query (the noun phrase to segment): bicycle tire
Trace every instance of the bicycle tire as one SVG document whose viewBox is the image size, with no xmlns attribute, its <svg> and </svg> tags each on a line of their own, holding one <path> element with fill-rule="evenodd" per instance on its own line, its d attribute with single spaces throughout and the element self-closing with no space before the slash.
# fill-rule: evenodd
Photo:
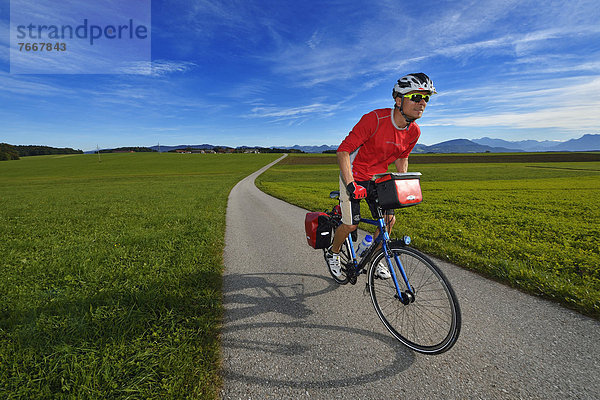
<svg viewBox="0 0 600 400">
<path fill-rule="evenodd" d="M 349 282 L 348 273 L 349 268 L 353 268 L 353 263 L 351 253 L 346 240 L 342 245 L 339 253 L 341 266 L 342 276 L 341 278 L 335 276 L 329 267 L 327 262 L 326 255 L 327 249 L 324 249 L 323 252 L 324 257 L 327 268 L 333 279 L 339 284 L 345 285 Z"/>
<path fill-rule="evenodd" d="M 369 290 L 373 305 L 379 318 L 390 333 L 399 341 L 415 351 L 426 354 L 440 354 L 450 349 L 456 342 L 459 336 L 461 327 L 461 314 L 459 304 L 455 292 L 447 279 L 440 269 L 424 254 L 416 250 L 397 243 L 390 243 L 390 251 L 399 257 L 415 294 L 414 301 L 405 304 L 398 298 L 395 286 L 392 278 L 382 279 L 376 276 L 377 265 L 382 261 L 386 263 L 383 250 L 379 250 L 373 257 L 368 274 L 368 280 Z M 396 263 L 392 258 L 393 265 L 400 287 L 407 288 Z"/>
</svg>

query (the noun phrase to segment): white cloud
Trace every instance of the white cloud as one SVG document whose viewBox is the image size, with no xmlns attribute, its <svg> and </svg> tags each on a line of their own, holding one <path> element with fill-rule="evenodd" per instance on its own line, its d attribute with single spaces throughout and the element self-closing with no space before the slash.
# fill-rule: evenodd
<svg viewBox="0 0 600 400">
<path fill-rule="evenodd" d="M 517 129 L 548 128 L 559 128 L 567 131 L 600 130 L 600 78 L 593 76 L 571 78 L 529 81 L 529 86 L 517 81 L 512 85 L 499 85 L 477 87 L 445 93 L 446 100 L 440 109 L 434 109 L 432 118 L 427 118 L 427 124 L 431 126 L 498 127 L 511 127 Z M 487 107 L 480 107 L 482 101 Z"/>
<path fill-rule="evenodd" d="M 315 31 L 311 37 L 306 43 L 308 46 L 309 47 L 314 50 L 320 43 L 322 39 L 319 34 L 319 30 Z"/>
<path fill-rule="evenodd" d="M 132 62 L 127 66 L 119 68 L 118 72 L 125 74 L 148 75 L 157 77 L 158 76 L 163 76 L 175 73 L 185 73 L 198 66 L 194 63 L 185 61 L 165 60 L 156 60 L 151 62 Z"/>
<path fill-rule="evenodd" d="M 521 57 L 552 55 L 557 40 L 563 45 L 574 38 L 596 40 L 600 29 L 597 23 L 598 7 L 589 2 L 571 2 L 567 4 L 545 5 L 541 11 L 539 5 L 515 0 L 500 1 L 490 0 L 447 7 L 442 7 L 421 11 L 423 15 L 416 14 L 397 2 L 379 2 L 365 10 L 361 17 L 348 21 L 338 32 L 327 34 L 317 26 L 310 40 L 299 43 L 288 43 L 269 57 L 275 72 L 298 77 L 303 86 L 310 87 L 330 82 L 361 78 L 369 74 L 395 74 L 405 70 L 409 66 L 423 66 L 440 64 L 443 58 L 455 58 L 462 66 L 476 64 L 481 60 L 497 55 L 504 57 L 507 61 L 518 62 Z"/>
<path fill-rule="evenodd" d="M 271 117 L 284 118 L 293 118 L 305 116 L 312 114 L 328 114 L 340 108 L 340 104 L 331 104 L 315 103 L 309 105 L 297 107 L 291 107 L 287 108 L 285 107 L 265 106 L 255 107 L 250 111 L 253 113 L 249 115 L 254 117 L 273 118 Z"/>
<path fill-rule="evenodd" d="M 44 79 L 35 76 L 17 75 L 13 75 L 6 73 L 0 73 L 0 94 L 4 93 L 10 95 L 18 95 L 42 97 L 47 96 L 63 95 L 67 96 L 74 93 L 74 91 L 65 88 L 60 85 L 51 83 Z"/>
<path fill-rule="evenodd" d="M 450 118 L 445 118 L 439 122 L 428 120 L 427 124 L 431 126 L 487 127 L 507 127 L 517 129 L 534 129 L 538 128 L 553 129 L 559 128 L 566 131 L 577 131 L 588 130 L 599 131 L 600 123 L 600 116 L 597 112 L 598 108 L 598 104 L 590 105 L 553 107 L 540 110 L 506 113 L 482 113 L 478 115 Z"/>
</svg>

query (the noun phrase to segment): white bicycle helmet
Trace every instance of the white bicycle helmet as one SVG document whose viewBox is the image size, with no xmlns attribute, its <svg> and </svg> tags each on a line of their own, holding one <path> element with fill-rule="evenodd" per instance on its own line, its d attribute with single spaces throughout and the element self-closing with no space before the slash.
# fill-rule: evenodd
<svg viewBox="0 0 600 400">
<path fill-rule="evenodd" d="M 411 73 L 399 79 L 393 89 L 393 96 L 394 100 L 398 95 L 404 95 L 413 91 L 427 91 L 431 94 L 435 94 L 437 93 L 434 86 L 432 81 L 426 74 L 422 73 Z"/>
</svg>

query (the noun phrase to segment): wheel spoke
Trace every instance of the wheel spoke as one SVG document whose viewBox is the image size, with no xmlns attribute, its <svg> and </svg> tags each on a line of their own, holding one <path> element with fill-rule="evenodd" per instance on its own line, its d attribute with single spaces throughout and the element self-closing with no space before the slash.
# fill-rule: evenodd
<svg viewBox="0 0 600 400">
<path fill-rule="evenodd" d="M 399 258 L 415 294 L 414 302 L 405 305 L 397 297 L 396 289 L 392 279 L 377 279 L 374 275 L 376 266 L 384 257 L 382 251 L 374 256 L 374 261 L 369 273 L 369 288 L 374 307 L 378 315 L 386 327 L 396 338 L 409 347 L 417 351 L 432 354 L 440 353 L 449 349 L 457 340 L 460 329 L 460 310 L 453 290 L 443 274 L 427 257 L 413 249 L 402 247 L 395 247 L 390 250 Z M 396 269 L 396 275 L 403 284 L 400 271 Z M 394 262 L 394 268 L 398 268 Z"/>
</svg>

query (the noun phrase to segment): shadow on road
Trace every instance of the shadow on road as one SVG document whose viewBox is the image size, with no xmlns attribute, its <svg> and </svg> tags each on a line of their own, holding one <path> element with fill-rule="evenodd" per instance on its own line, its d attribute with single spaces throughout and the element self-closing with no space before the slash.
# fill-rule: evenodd
<svg viewBox="0 0 600 400">
<path fill-rule="evenodd" d="M 235 325 L 227 328 L 227 338 L 222 342 L 223 347 L 236 349 L 239 358 L 258 351 L 264 359 L 278 358 L 277 362 L 267 362 L 258 367 L 240 371 L 235 368 L 224 368 L 224 378 L 238 381 L 266 386 L 294 388 L 332 388 L 352 386 L 384 380 L 396 375 L 410 367 L 414 361 L 414 353 L 403 347 L 390 336 L 362 329 L 329 325 L 321 325 L 299 321 L 295 322 L 277 322 Z M 315 339 L 307 344 L 300 344 L 288 335 L 275 335 L 283 330 L 298 330 L 309 331 L 308 336 Z M 237 338 L 236 332 L 254 330 L 262 334 L 263 339 L 250 340 Z M 353 349 L 343 343 L 352 335 L 362 336 L 361 341 L 365 344 L 359 349 Z M 355 357 L 352 352 L 370 354 L 371 361 L 361 355 Z M 272 365 L 285 365 L 285 372 L 280 369 L 273 369 Z M 302 363 L 301 358 L 313 360 L 308 364 Z M 348 354 L 341 354 L 349 352 L 351 362 L 347 361 Z M 372 342 L 381 342 L 374 346 Z"/>
<path fill-rule="evenodd" d="M 306 303 L 306 299 L 325 294 L 340 287 L 329 278 L 312 274 L 260 273 L 225 275 L 224 280 L 224 301 L 227 306 L 222 345 L 231 356 L 224 362 L 224 380 L 232 380 L 265 386 L 295 388 L 327 388 L 353 386 L 383 380 L 401 373 L 415 361 L 414 353 L 404 347 L 389 335 L 370 330 L 327 323 L 323 324 L 306 321 L 314 313 Z"/>
<path fill-rule="evenodd" d="M 255 274 L 232 274 L 224 277 L 224 303 L 228 306 L 225 314 L 227 324 L 243 319 L 261 314 L 272 312 L 281 313 L 293 318 L 305 318 L 313 313 L 305 306 L 304 301 L 307 297 L 319 296 L 340 287 L 330 279 L 322 276 L 308 274 L 272 273 L 257 273 Z M 307 287 L 316 288 L 307 293 Z M 310 280 L 312 284 L 306 285 L 306 280 Z"/>
</svg>

